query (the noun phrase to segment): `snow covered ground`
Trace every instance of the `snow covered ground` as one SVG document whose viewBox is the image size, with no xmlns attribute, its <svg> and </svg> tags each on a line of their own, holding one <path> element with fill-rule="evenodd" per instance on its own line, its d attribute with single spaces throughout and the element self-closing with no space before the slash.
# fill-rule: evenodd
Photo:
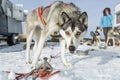
<svg viewBox="0 0 120 80">
<path fill-rule="evenodd" d="M 91 49 L 95 49 L 94 51 L 90 51 L 88 56 L 80 56 L 68 53 L 66 54 L 67 58 L 67 60 L 74 66 L 67 68 L 62 64 L 60 56 L 60 48 L 57 43 L 57 46 L 53 45 L 48 47 L 45 47 L 42 52 L 41 58 L 39 62 L 40 63 L 43 57 L 47 57 L 49 58 L 52 54 L 52 56 L 56 56 L 56 58 L 52 58 L 50 61 L 50 63 L 53 67 L 54 69 L 62 71 L 58 74 L 53 76 L 48 80 L 120 80 L 120 58 L 117 58 L 118 53 L 120 53 L 120 48 L 118 47 L 109 47 L 105 50 L 101 49 L 96 48 L 98 47 L 84 45 L 80 45 L 78 49 L 84 50 Z M 31 65 L 30 64 L 26 64 L 25 61 L 25 50 L 22 49 L 24 44 L 21 44 L 13 46 L 10 47 L 0 48 L 0 80 L 9 80 L 8 78 L 8 74 L 7 74 L 4 72 L 1 71 L 10 71 L 20 73 L 24 73 L 29 72 L 32 70 L 30 69 Z M 31 57 L 32 59 L 34 58 L 32 57 Z M 31 52 L 32 53 L 32 49 Z M 34 54 L 30 54 L 32 55 Z"/>
</svg>

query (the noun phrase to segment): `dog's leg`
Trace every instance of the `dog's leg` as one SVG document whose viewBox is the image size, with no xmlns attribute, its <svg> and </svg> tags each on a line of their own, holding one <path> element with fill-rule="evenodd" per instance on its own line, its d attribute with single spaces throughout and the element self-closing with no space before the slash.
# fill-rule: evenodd
<svg viewBox="0 0 120 80">
<path fill-rule="evenodd" d="M 34 42 L 33 53 L 35 53 L 37 46 L 37 41 Z"/>
<path fill-rule="evenodd" d="M 71 66 L 71 64 L 67 62 L 65 55 L 65 40 L 64 39 L 60 39 L 60 43 L 61 51 L 61 57 L 62 61 L 65 66 Z"/>
<path fill-rule="evenodd" d="M 98 39 L 98 45 L 99 47 L 101 43 L 101 39 Z"/>
<path fill-rule="evenodd" d="M 98 47 L 100 44 L 98 39 L 97 44 Z"/>
<path fill-rule="evenodd" d="M 108 36 L 107 41 L 106 43 L 108 47 L 109 44 L 109 40 L 110 38 Z"/>
<path fill-rule="evenodd" d="M 27 41 L 26 54 L 26 63 L 31 63 L 30 58 L 30 47 L 32 39 L 33 34 L 34 32 L 34 28 L 30 33 L 28 37 L 27 36 Z"/>
<path fill-rule="evenodd" d="M 96 42 L 96 46 L 99 46 L 99 40 L 97 38 Z"/>
<path fill-rule="evenodd" d="M 34 54 L 37 48 L 38 43 L 40 38 L 41 31 L 38 29 L 36 29 L 34 33 L 35 43 L 33 49 Z"/>
<path fill-rule="evenodd" d="M 39 40 L 36 52 L 34 56 L 34 58 L 32 64 L 32 68 L 36 68 L 37 67 L 37 63 L 42 50 L 46 39 L 49 34 L 48 33 L 48 32 L 43 30 L 42 32 L 41 30 L 41 35 Z"/>
<path fill-rule="evenodd" d="M 100 38 L 99 45 L 101 45 L 101 40 Z"/>
<path fill-rule="evenodd" d="M 115 47 L 115 40 L 116 39 L 112 38 L 113 42 L 113 47 Z"/>
</svg>

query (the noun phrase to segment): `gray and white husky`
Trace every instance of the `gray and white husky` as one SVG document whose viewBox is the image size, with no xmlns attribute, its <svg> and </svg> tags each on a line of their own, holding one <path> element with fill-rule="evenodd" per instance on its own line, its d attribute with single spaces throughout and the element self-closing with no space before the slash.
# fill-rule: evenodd
<svg viewBox="0 0 120 80">
<path fill-rule="evenodd" d="M 70 53 L 75 53 L 76 50 L 79 44 L 80 40 L 82 40 L 84 36 L 87 31 L 88 25 L 88 17 L 86 12 L 81 13 L 81 12 L 78 7 L 77 7 L 72 3 L 65 4 L 64 2 L 60 1 L 56 1 L 51 4 L 51 7 L 47 7 L 47 8 L 42 7 L 43 17 L 46 24 L 45 27 L 42 22 L 41 22 L 36 9 L 29 13 L 26 18 L 25 25 L 25 29 L 24 33 L 18 36 L 17 38 L 26 38 L 27 40 L 26 57 L 26 62 L 29 63 L 30 61 L 30 44 L 33 37 L 34 37 L 35 44 L 33 50 L 35 54 L 34 53 L 34 58 L 31 66 L 35 68 L 38 62 L 39 57 L 43 48 L 43 46 L 47 37 L 54 32 L 59 31 L 62 37 L 60 40 L 61 51 L 61 55 L 62 61 L 65 66 L 67 66 L 71 65 L 71 64 L 67 62 L 65 55 L 65 48 L 67 48 L 68 49 Z"/>
<path fill-rule="evenodd" d="M 90 32 L 90 34 L 92 37 L 92 42 L 91 43 L 96 46 L 100 46 L 101 42 L 100 33 L 102 30 L 102 28 L 101 27 L 97 27 L 95 32 L 91 31 L 93 32 Z"/>
<path fill-rule="evenodd" d="M 108 36 L 107 41 L 107 45 L 109 45 L 113 44 L 113 46 L 115 46 L 115 42 L 119 42 L 120 44 L 120 29 L 119 29 L 115 27 L 113 28 L 112 29 L 108 31 L 107 38 Z M 110 40 L 111 38 L 113 43 L 110 43 L 109 39 Z"/>
</svg>

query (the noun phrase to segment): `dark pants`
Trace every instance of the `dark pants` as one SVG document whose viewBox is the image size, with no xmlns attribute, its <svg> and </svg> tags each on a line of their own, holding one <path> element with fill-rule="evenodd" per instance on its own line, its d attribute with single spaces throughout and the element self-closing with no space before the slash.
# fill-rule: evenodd
<svg viewBox="0 0 120 80">
<path fill-rule="evenodd" d="M 106 27 L 102 29 L 104 30 L 103 31 L 105 38 L 105 42 L 107 42 L 107 37 L 108 31 L 112 29 L 112 27 Z"/>
</svg>

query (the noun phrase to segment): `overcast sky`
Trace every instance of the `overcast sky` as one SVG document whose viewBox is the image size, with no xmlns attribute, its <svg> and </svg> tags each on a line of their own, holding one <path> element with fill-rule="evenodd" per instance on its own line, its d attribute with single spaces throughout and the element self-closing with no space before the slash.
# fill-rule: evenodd
<svg viewBox="0 0 120 80">
<path fill-rule="evenodd" d="M 96 28 L 96 26 L 99 26 L 100 21 L 102 14 L 103 9 L 107 7 L 111 8 L 112 13 L 114 16 L 114 9 L 116 5 L 120 3 L 120 0 L 62 0 L 60 1 L 68 2 L 72 2 L 78 6 L 81 10 L 82 12 L 85 11 L 88 13 L 89 21 L 89 25 L 87 26 L 89 26 L 88 30 L 87 37 L 91 37 L 89 35 L 90 31 L 94 31 Z M 53 2 L 53 1 L 57 1 L 55 0 L 11 0 L 12 2 L 16 4 L 16 3 L 19 4 L 19 3 L 24 5 L 24 9 L 26 9 L 30 11 L 33 9 L 34 9 L 40 6 L 46 6 Z"/>
</svg>

